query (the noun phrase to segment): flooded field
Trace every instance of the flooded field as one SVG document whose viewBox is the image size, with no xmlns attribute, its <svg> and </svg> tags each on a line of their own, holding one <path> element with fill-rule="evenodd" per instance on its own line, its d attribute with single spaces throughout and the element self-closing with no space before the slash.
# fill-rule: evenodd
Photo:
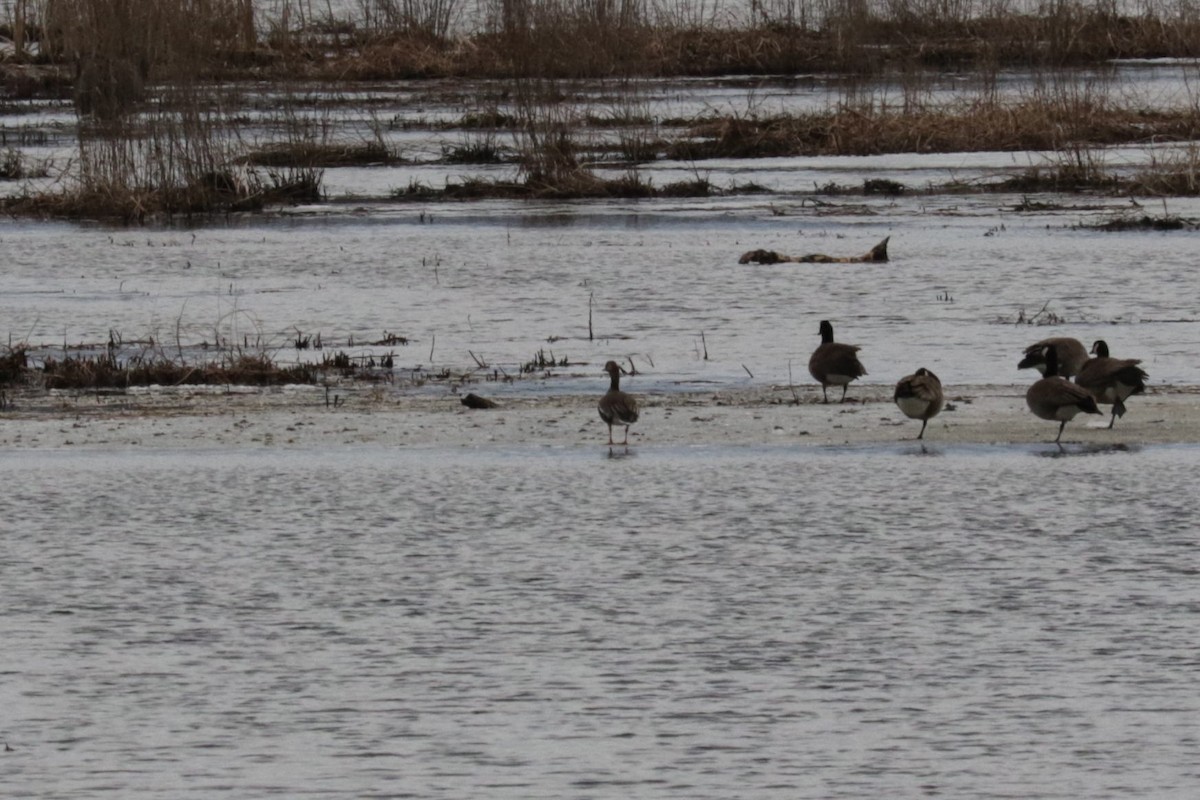
<svg viewBox="0 0 1200 800">
<path fill-rule="evenodd" d="M 34 452 L 0 459 L 5 527 L 2 682 L 5 793 L 22 798 L 276 796 L 555 797 L 846 797 L 1069 798 L 1188 797 L 1200 776 L 1194 738 L 1198 662 L 1185 633 L 1196 625 L 1195 448 L 1054 452 L 1041 447 L 937 448 L 931 456 L 904 445 L 879 448 L 665 448 L 609 459 L 596 450 L 479 449 L 468 452 L 367 448 L 301 452 Z"/>
<path fill-rule="evenodd" d="M 1097 224 L 1137 215 L 1197 219 L 1200 202 L 1193 198 L 1150 199 L 1106 194 L 929 193 L 929 186 L 966 185 L 1046 164 L 1045 153 L 969 153 L 652 162 L 639 168 L 644 180 L 659 186 L 700 176 L 716 188 L 756 183 L 770 193 L 672 199 L 552 202 L 497 200 L 463 203 L 396 201 L 390 193 L 416 183 L 437 187 L 473 176 L 512 174 L 515 166 L 447 165 L 438 154 L 470 133 L 438 129 L 437 121 L 462 117 L 468 98 L 489 89 L 438 84 L 380 84 L 343 97 L 330 123 L 346 141 L 362 141 L 375 125 L 406 158 L 399 164 L 325 169 L 324 202 L 200 225 L 137 229 L 0 219 L 4 266 L 0 276 L 0 334 L 38 348 L 145 341 L 177 354 L 216 344 L 264 351 L 283 361 L 315 355 L 294 350 L 294 341 L 308 336 L 352 355 L 393 354 L 398 367 L 513 373 L 540 354 L 569 362 L 555 376 L 592 375 L 609 357 L 633 358 L 644 388 L 692 387 L 698 383 L 781 384 L 801 380 L 822 319 L 832 320 L 838 339 L 862 345 L 870 381 L 887 384 L 923 364 L 951 383 L 1021 383 L 1015 365 L 1025 344 L 1052 334 L 1107 339 L 1115 356 L 1143 358 L 1154 383 L 1199 384 L 1200 326 L 1190 291 L 1194 232 L 1098 231 Z M 835 80 L 647 82 L 641 91 L 651 119 L 699 113 L 774 113 L 835 103 L 846 92 Z M 1147 107 L 1178 103 L 1190 84 L 1191 63 L 1138 61 L 1109 74 L 1101 87 L 1077 91 L 1136 99 Z M 890 236 L 890 264 L 739 266 L 740 254 L 759 247 L 789 254 L 859 255 Z M 1163 144 L 1096 151 L 1111 170 L 1164 158 Z M 861 187 L 872 179 L 906 187 L 899 196 L 811 193 L 815 186 Z M 69 129 L 50 117 L 19 115 L 0 121 L 13 128 L 59 131 L 69 154 Z M 248 137 L 269 95 L 248 95 Z M 971 93 L 972 84 L 948 78 L 930 93 Z M 606 89 L 594 87 L 579 103 L 603 107 Z M 1016 74 L 1000 80 L 1001 91 L 1030 90 Z M 400 336 L 408 345 L 370 346 Z M 598 174 L 626 169 L 599 163 Z"/>
<path fill-rule="evenodd" d="M 1143 358 L 1154 382 L 1200 384 L 1200 328 L 1190 287 L 1194 249 L 1190 233 L 1105 233 L 1072 228 L 1097 210 L 1018 214 L 1004 211 L 1017 197 L 857 201 L 840 213 L 782 201 L 684 201 L 652 205 L 580 203 L 528 207 L 505 203 L 312 214 L 198 230 L 120 230 L 0 221 L 6 257 L 0 311 L 8 338 L 49 346 L 108 342 L 112 330 L 128 341 L 152 339 L 165 349 L 219 340 L 264 347 L 283 360 L 305 356 L 292 347 L 297 334 L 320 335 L 326 344 L 357 354 L 389 332 L 408 338 L 408 346 L 386 347 L 405 368 L 471 367 L 472 357 L 513 374 L 541 350 L 579 365 L 555 372 L 595 374 L 608 357 L 634 358 L 642 386 L 691 385 L 698 381 L 783 383 L 807 381 L 805 367 L 822 319 L 832 320 L 838 340 L 861 344 L 870 382 L 890 383 L 921 365 L 934 369 L 946 383 L 1015 383 L 1026 378 L 1015 370 L 1023 346 L 1051 334 L 1108 340 L 1115 356 Z M 738 255 L 750 248 L 857 255 L 890 235 L 890 264 L 739 266 Z M 1053 326 L 1015 325 L 1045 308 L 1062 322 Z M 1195 213 L 1195 201 L 1171 203 L 1180 214 Z"/>
<path fill-rule="evenodd" d="M 411 158 L 401 164 L 326 169 L 322 201 L 196 224 L 138 227 L 0 218 L 0 334 L 38 358 L 84 351 L 199 358 L 220 348 L 303 362 L 334 352 L 395 359 L 370 402 L 393 409 L 415 398 L 457 404 L 450 382 L 419 379 L 445 370 L 477 380 L 487 394 L 524 403 L 496 439 L 438 442 L 436 429 L 363 443 L 354 426 L 401 424 L 356 406 L 306 440 L 280 407 L 256 420 L 248 409 L 191 420 L 166 446 L 138 447 L 177 423 L 165 412 L 139 432 L 137 410 L 87 417 L 76 400 L 42 395 L 0 418 L 9 447 L 0 452 L 0 562 L 4 794 L 23 797 L 492 797 L 1067 798 L 1190 797 L 1200 773 L 1195 747 L 1196 659 L 1185 634 L 1195 626 L 1195 445 L 1139 445 L 1139 424 L 1167 431 L 1172 404 L 1136 405 L 1114 434 L 1071 423 L 1066 446 L 961 444 L 914 446 L 891 405 L 777 411 L 743 444 L 636 439 L 633 449 L 604 450 L 591 401 L 608 358 L 637 367 L 624 386 L 642 395 L 804 386 L 821 319 L 832 321 L 838 340 L 859 344 L 875 399 L 916 367 L 932 368 L 948 388 L 989 385 L 993 406 L 1020 402 L 1032 375 L 1015 369 L 1025 345 L 1053 334 L 1107 340 L 1115 356 L 1142 358 L 1152 389 L 1200 386 L 1194 230 L 1102 232 L 1098 223 L 1139 215 L 1200 219 L 1197 198 L 925 190 L 955 180 L 966 185 L 1044 163 L 1046 153 L 993 153 L 655 162 L 641 170 L 656 186 L 700 176 L 718 187 L 755 182 L 770 192 L 652 200 L 415 202 L 392 198 L 395 189 L 513 171 L 513 166 L 449 166 L 438 159 L 448 135 L 432 122 L 462 115 L 462 104 L 414 100 L 409 86 L 385 85 L 374 118 L 408 115 L 387 133 Z M 829 103 L 829 85 L 706 81 L 653 90 L 654 114 Z M 889 263 L 739 265 L 746 250 L 857 256 L 889 236 Z M 0 120 L 48 132 L 37 155 L 60 162 L 74 145 L 60 106 Z M 1179 65 L 1129 67 L 1130 90 L 1170 104 L 1188 85 Z M 871 429 L 869 445 L 831 448 L 798 442 L 833 417 Z M 1171 146 L 1153 143 L 1103 152 L 1110 167 L 1154 161 Z M 879 179 L 908 187 L 896 196 L 811 191 Z M 538 399 L 569 398 L 554 409 L 557 439 L 537 445 Z M 714 421 L 679 404 L 672 431 Z M 347 115 L 346 136 L 369 136 L 373 115 Z M 294 394 L 305 415 L 324 413 L 315 389 Z M 540 355 L 561 364 L 508 382 Z"/>
</svg>

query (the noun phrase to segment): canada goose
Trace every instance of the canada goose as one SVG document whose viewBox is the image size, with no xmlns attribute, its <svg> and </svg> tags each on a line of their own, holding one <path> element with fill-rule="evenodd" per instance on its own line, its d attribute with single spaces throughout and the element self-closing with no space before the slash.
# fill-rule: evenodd
<svg viewBox="0 0 1200 800">
<path fill-rule="evenodd" d="M 1077 374 L 1088 359 L 1087 349 L 1079 340 L 1069 337 L 1052 337 L 1036 342 L 1025 349 L 1023 358 L 1017 369 L 1036 368 L 1045 376 L 1049 374 L 1046 370 L 1046 351 L 1051 346 L 1055 347 L 1058 360 L 1058 375 L 1068 379 Z"/>
<path fill-rule="evenodd" d="M 1046 376 L 1032 384 L 1026 394 L 1027 405 L 1036 416 L 1042 419 L 1060 422 L 1060 427 L 1054 443 L 1059 443 L 1066 422 L 1081 412 L 1100 414 L 1095 400 L 1089 391 L 1058 376 L 1057 347 L 1052 344 L 1045 348 L 1045 372 Z"/>
<path fill-rule="evenodd" d="M 944 396 L 939 378 L 933 373 L 925 368 L 920 368 L 916 372 L 901 379 L 895 387 L 894 402 L 907 417 L 922 420 L 922 427 L 917 439 L 922 439 L 928 420 L 935 416 L 942 410 L 944 403 Z"/>
<path fill-rule="evenodd" d="M 637 421 L 639 416 L 638 404 L 633 396 L 619 389 L 619 377 L 622 371 L 619 365 L 610 360 L 606 364 L 603 370 L 611 376 L 610 388 L 600 400 L 598 406 L 599 416 L 608 425 L 609 433 L 609 445 L 614 444 L 612 437 L 612 428 L 614 424 L 620 424 L 625 426 L 625 439 L 623 444 L 628 444 L 628 434 L 629 426 Z"/>
<path fill-rule="evenodd" d="M 1076 377 L 1076 383 L 1091 392 L 1097 402 L 1113 405 L 1109 428 L 1113 428 L 1116 418 L 1124 415 L 1126 409 L 1123 401 L 1132 395 L 1145 392 L 1145 381 L 1150 376 L 1137 365 L 1141 363 L 1139 359 L 1120 359 L 1110 358 L 1107 343 L 1103 340 L 1096 340 L 1091 351 L 1095 357 L 1088 360 Z"/>
<path fill-rule="evenodd" d="M 821 384 L 824 402 L 828 404 L 827 389 L 828 385 L 839 385 L 843 387 L 842 403 L 845 399 L 849 382 L 868 374 L 856 354 L 861 348 L 857 346 L 834 342 L 833 328 L 829 321 L 821 321 L 819 330 L 822 341 L 810 357 L 809 366 L 810 374 Z"/>
</svg>

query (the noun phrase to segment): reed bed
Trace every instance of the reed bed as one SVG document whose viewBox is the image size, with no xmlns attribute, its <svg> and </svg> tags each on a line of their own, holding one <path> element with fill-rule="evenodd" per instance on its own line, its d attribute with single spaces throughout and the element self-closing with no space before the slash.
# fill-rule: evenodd
<svg viewBox="0 0 1200 800">
<path fill-rule="evenodd" d="M 353 80 L 465 76 L 504 79 L 504 112 L 483 98 L 465 143 L 443 151 L 448 163 L 516 163 L 516 181 L 487 182 L 471 179 L 447 187 L 439 196 L 456 199 L 503 196 L 539 198 L 644 197 L 708 194 L 717 191 L 702 179 L 654 188 L 635 167 L 663 156 L 677 160 L 991 150 L 1061 153 L 1053 168 L 1027 173 L 1018 187 L 1103 187 L 1108 178 L 1090 150 L 1130 142 L 1188 141 L 1198 137 L 1198 109 L 1151 111 L 1123 107 L 1086 87 L 1058 88 L 1052 79 L 1021 102 L 1001 102 L 988 89 L 1001 68 L 1017 66 L 1053 71 L 1119 57 L 1200 56 L 1200 9 L 1187 2 L 1121 6 L 1110 0 L 1092 4 L 1053 3 L 1026 12 L 999 0 L 972 11 L 968 4 L 902 0 L 868 6 L 860 0 L 767 0 L 754 3 L 744 20 L 718 13 L 717 6 L 651 4 L 628 0 L 485 0 L 468 28 L 464 0 L 360 0 L 353 16 L 314 11 L 311 2 L 236 0 L 23 0 L 9 5 L 4 31 L 14 43 L 14 66 L 66 75 L 78 111 L 79 170 L 59 187 L 0 201 L 5 212 L 60 217 L 100 217 L 125 221 L 257 210 L 274 203 L 317 200 L 325 167 L 388 163 L 399 158 L 380 141 L 349 145 L 333 142 L 328 128 L 284 111 L 282 141 L 248 144 L 238 138 L 239 100 L 223 87 L 228 79 L 265 80 L 284 89 L 298 79 L 314 79 L 332 86 Z M 725 115 L 652 126 L 629 79 L 640 76 L 794 73 L 805 71 L 872 77 L 886 73 L 912 77 L 912 92 L 898 104 L 851 96 L 829 110 L 793 116 Z M 948 68 L 973 71 L 984 88 L 978 98 L 943 107 L 920 102 L 922 75 Z M 578 119 L 563 80 L 604 79 L 625 105 L 608 119 L 587 110 Z M 595 173 L 597 147 L 583 140 L 581 130 L 619 124 L 628 128 L 608 150 L 628 167 L 626 175 L 603 179 Z M 1144 192 L 1197 191 L 1195 172 L 1176 164 L 1142 176 Z M 397 196 L 426 198 L 440 194 L 412 185 Z M 6 155 L 0 173 L 12 178 L 21 163 Z M 498 143 L 500 129 L 514 140 L 510 151 Z"/>
<path fill-rule="evenodd" d="M 1062 67 L 1123 58 L 1200 56 L 1200 8 L 1183 0 L 1130 5 L 1108 0 L 1093 3 L 1055 2 L 1031 8 L 1000 0 L 983 4 L 902 0 L 870 5 L 857 0 L 757 0 L 742 18 L 716 4 L 666 4 L 621 0 L 491 0 L 469 6 L 464 0 L 359 0 L 340 15 L 300 0 L 22 0 L 7 4 L 7 18 L 0 19 L 0 33 L 13 42 L 17 61 L 64 65 L 76 74 L 82 103 L 119 106 L 140 94 L 148 83 L 178 75 L 183 65 L 206 78 L 319 77 L 338 81 L 430 77 L 610 77 L 616 75 L 697 75 L 790 73 L 812 71 L 870 74 L 898 66 L 985 71 L 1008 66 Z"/>
<path fill-rule="evenodd" d="M 760 118 L 752 116 L 722 116 L 694 122 L 685 137 L 667 146 L 667 157 L 680 160 L 790 156 L 865 155 L 908 152 L 921 153 L 980 151 L 1046 151 L 1083 146 L 1097 147 L 1138 142 L 1188 141 L 1200 134 L 1200 114 L 1191 108 L 1174 111 L 1153 111 L 1123 107 L 1103 98 L 1048 97 L 1034 96 L 1011 104 L 984 97 L 944 106 L 858 103 L 809 114 Z"/>
</svg>

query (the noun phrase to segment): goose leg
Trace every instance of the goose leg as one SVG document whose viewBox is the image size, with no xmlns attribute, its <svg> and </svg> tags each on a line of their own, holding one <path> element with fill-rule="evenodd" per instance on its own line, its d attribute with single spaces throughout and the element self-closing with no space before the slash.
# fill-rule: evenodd
<svg viewBox="0 0 1200 800">
<path fill-rule="evenodd" d="M 923 439 L 923 435 L 925 431 L 927 424 L 928 420 L 923 420 L 922 428 L 917 438 L 919 440 Z"/>
<path fill-rule="evenodd" d="M 826 385 L 822 383 L 823 401 L 826 404 L 828 404 L 827 389 Z"/>
<path fill-rule="evenodd" d="M 843 393 L 840 402 L 844 403 L 846 396 L 846 395 L 848 388 L 848 383 L 843 385 Z"/>
<path fill-rule="evenodd" d="M 1117 415 L 1114 406 L 1114 411 L 1110 418 L 1110 423 L 1108 427 L 1109 430 L 1113 429 Z"/>
<path fill-rule="evenodd" d="M 1065 427 L 1066 421 L 1064 420 L 1060 422 L 1060 428 L 1055 440 L 1054 440 L 1056 444 L 1060 442 L 1061 436 L 1063 431 Z"/>
<path fill-rule="evenodd" d="M 623 445 L 628 445 L 628 437 L 629 425 L 625 425 Z"/>
<path fill-rule="evenodd" d="M 609 435 L 609 439 L 608 443 L 609 445 L 613 445 L 614 444 L 612 436 L 612 427 L 611 422 L 608 426 Z"/>
</svg>

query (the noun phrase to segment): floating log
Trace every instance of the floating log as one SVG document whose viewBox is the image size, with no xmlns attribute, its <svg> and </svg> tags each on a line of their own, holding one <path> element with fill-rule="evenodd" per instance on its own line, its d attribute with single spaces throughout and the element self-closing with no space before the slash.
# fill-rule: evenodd
<svg viewBox="0 0 1200 800">
<path fill-rule="evenodd" d="M 461 403 L 465 406 L 471 409 L 486 409 L 497 408 L 498 404 L 494 401 L 477 395 L 473 393 L 469 393 L 461 398 Z"/>
<path fill-rule="evenodd" d="M 838 257 L 821 254 L 811 254 L 800 256 L 791 256 L 768 250 L 758 249 L 744 253 L 739 259 L 739 264 L 755 263 L 759 264 L 800 263 L 878 263 L 889 261 L 887 248 L 890 237 L 887 237 L 865 254 L 860 256 Z"/>
</svg>

